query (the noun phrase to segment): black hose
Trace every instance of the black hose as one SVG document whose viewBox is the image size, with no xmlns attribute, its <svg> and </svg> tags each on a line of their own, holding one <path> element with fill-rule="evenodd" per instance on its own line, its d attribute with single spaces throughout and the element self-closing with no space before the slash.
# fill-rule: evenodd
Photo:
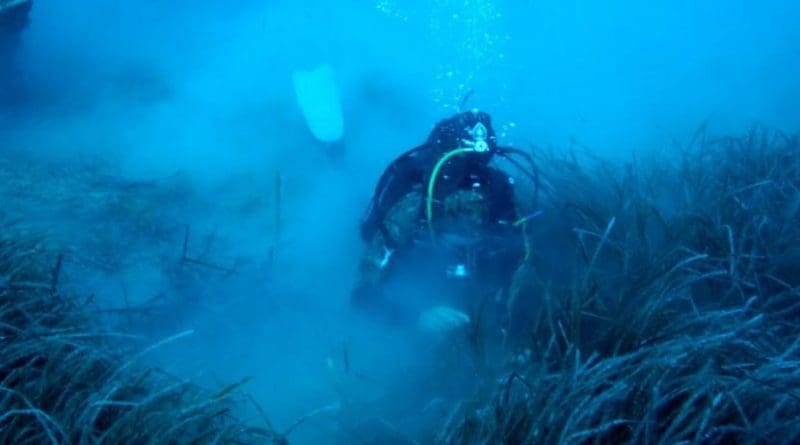
<svg viewBox="0 0 800 445">
<path fill-rule="evenodd" d="M 498 154 L 511 163 L 532 180 L 534 184 L 534 210 L 538 204 L 538 199 L 540 187 L 539 171 L 538 167 L 530 154 L 522 150 L 510 147 L 505 147 L 498 149 Z M 530 169 L 527 169 L 510 155 L 514 155 L 515 154 L 521 156 L 530 164 Z"/>
</svg>

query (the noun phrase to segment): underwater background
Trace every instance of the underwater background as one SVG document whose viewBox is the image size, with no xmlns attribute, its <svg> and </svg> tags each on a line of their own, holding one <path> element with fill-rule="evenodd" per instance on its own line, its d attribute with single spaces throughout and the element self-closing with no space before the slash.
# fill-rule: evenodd
<svg viewBox="0 0 800 445">
<path fill-rule="evenodd" d="M 314 443 L 796 443 L 800 438 L 800 347 L 800 152 L 800 3 L 788 0 L 629 2 L 471 0 L 302 2 L 274 0 L 188 1 L 33 0 L 26 27 L 3 50 L 0 102 L 0 367 L 0 439 L 12 443 Z M 364 247 L 357 227 L 382 172 L 395 157 L 423 142 L 436 122 L 469 107 L 490 112 L 500 143 L 531 151 L 541 169 L 544 211 L 530 229 L 536 259 L 526 295 L 535 305 L 528 348 L 494 351 L 488 370 L 475 371 L 473 343 L 397 329 L 351 311 L 350 294 Z M 329 67 L 342 121 L 339 154 L 313 134 L 296 91 L 297 72 Z"/>
</svg>

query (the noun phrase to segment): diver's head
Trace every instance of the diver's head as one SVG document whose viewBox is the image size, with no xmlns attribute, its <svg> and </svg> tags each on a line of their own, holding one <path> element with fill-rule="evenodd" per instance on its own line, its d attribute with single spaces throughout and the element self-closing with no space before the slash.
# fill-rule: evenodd
<svg viewBox="0 0 800 445">
<path fill-rule="evenodd" d="M 496 149 L 496 136 L 491 124 L 491 118 L 488 113 L 474 109 L 469 111 L 460 113 L 439 122 L 428 137 L 427 143 L 436 147 L 441 151 L 447 151 L 459 148 L 472 148 L 479 153 L 493 154 Z"/>
</svg>

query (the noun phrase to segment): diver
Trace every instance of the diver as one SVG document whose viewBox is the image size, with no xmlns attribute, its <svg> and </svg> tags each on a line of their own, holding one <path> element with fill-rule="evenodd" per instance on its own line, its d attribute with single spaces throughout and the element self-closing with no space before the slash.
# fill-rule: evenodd
<svg viewBox="0 0 800 445">
<path fill-rule="evenodd" d="M 532 164 L 527 176 L 535 179 L 535 166 L 530 156 L 520 150 L 498 146 L 490 115 L 481 111 L 474 110 L 460 113 L 438 123 L 423 144 L 404 153 L 390 164 L 380 179 L 361 223 L 360 230 L 366 249 L 359 265 L 358 278 L 351 295 L 353 307 L 380 317 L 387 322 L 403 325 L 416 325 L 430 331 L 448 331 L 467 324 L 477 317 L 490 318 L 502 324 L 507 324 L 514 298 L 514 282 L 527 259 L 529 250 L 525 230 L 526 218 L 520 218 L 513 177 L 494 165 L 496 157 L 508 159 L 513 166 L 523 167 L 512 155 L 521 155 Z"/>
</svg>

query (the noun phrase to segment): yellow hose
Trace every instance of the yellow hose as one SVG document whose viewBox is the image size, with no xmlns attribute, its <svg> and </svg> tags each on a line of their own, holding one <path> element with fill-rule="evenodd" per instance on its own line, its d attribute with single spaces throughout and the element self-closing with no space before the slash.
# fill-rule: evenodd
<svg viewBox="0 0 800 445">
<path fill-rule="evenodd" d="M 433 207 L 435 184 L 442 166 L 453 157 L 464 153 L 475 152 L 474 148 L 458 148 L 444 154 L 435 165 L 428 183 L 426 206 L 426 216 L 432 241 L 435 241 L 435 231 L 433 225 Z"/>
<path fill-rule="evenodd" d="M 444 154 L 435 165 L 428 183 L 426 205 L 426 217 L 432 241 L 435 243 L 436 239 L 435 230 L 433 226 L 433 207 L 435 187 L 436 181 L 441 169 L 445 163 L 455 156 L 462 154 L 477 151 L 472 148 L 458 148 Z M 524 260 L 526 261 L 529 259 L 531 252 L 530 240 L 527 233 L 527 218 L 523 217 L 514 222 L 512 226 L 517 227 L 521 226 L 525 253 Z"/>
</svg>

